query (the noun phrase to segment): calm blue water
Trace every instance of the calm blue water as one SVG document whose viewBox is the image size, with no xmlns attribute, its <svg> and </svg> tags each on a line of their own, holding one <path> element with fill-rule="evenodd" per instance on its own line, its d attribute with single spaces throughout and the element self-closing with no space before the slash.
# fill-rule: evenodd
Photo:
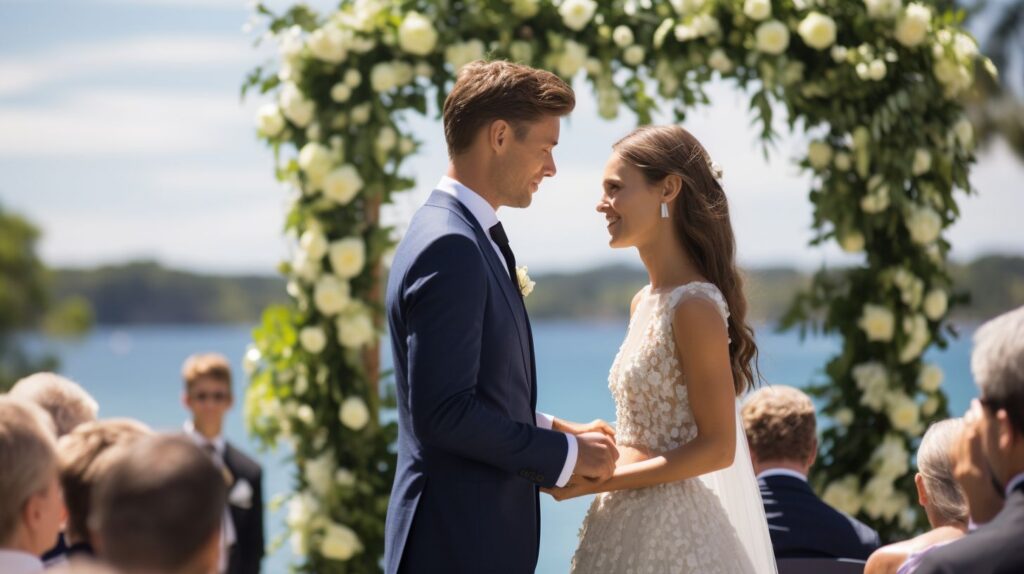
<svg viewBox="0 0 1024 574">
<path fill-rule="evenodd" d="M 62 359 L 62 372 L 82 384 L 100 402 L 102 417 L 125 416 L 137 418 L 157 429 L 179 429 L 187 414 L 181 402 L 180 366 L 185 357 L 196 351 L 217 351 L 235 360 L 237 373 L 241 374 L 241 357 L 250 339 L 248 327 L 233 326 L 173 327 L 160 326 L 112 330 L 99 329 L 80 341 L 47 344 Z M 539 322 L 534 326 L 540 384 L 540 409 L 566 419 L 584 421 L 596 418 L 614 420 L 614 405 L 606 385 L 607 371 L 622 339 L 625 325 L 616 323 Z M 767 329 L 758 331 L 762 370 L 769 383 L 800 386 L 817 376 L 823 363 L 839 348 L 836 340 L 820 339 L 801 340 L 794 334 L 776 334 Z M 538 573 L 566 573 L 575 546 L 578 529 L 591 499 L 587 497 L 559 504 L 544 496 L 541 556 Z M 929 356 L 946 370 L 945 390 L 950 394 L 952 412 L 962 412 L 975 392 L 969 373 L 970 334 L 968 330 L 945 351 Z M 265 471 L 265 500 L 288 490 L 292 469 L 282 462 L 285 451 L 260 453 L 246 435 L 238 401 L 227 422 L 227 437 L 260 459 Z M 265 572 L 286 572 L 290 551 L 287 544 L 267 558 Z M 280 512 L 267 518 L 269 541 L 282 531 L 283 516 Z"/>
</svg>

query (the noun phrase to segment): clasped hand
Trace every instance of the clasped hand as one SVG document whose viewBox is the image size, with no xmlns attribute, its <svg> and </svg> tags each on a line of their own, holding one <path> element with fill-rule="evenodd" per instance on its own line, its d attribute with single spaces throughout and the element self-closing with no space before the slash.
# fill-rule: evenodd
<svg viewBox="0 0 1024 574">
<path fill-rule="evenodd" d="M 596 492 L 596 488 L 612 477 L 619 454 L 615 444 L 615 430 L 605 421 L 599 419 L 588 423 L 576 423 L 558 420 L 554 422 L 553 429 L 575 435 L 578 447 L 576 464 L 571 480 L 562 487 L 541 490 L 560 501 Z"/>
</svg>

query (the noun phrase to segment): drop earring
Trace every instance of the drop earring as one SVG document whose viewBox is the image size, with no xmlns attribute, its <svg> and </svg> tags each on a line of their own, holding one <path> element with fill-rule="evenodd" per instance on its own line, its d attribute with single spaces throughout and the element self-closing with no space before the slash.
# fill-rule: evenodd
<svg viewBox="0 0 1024 574">
<path fill-rule="evenodd" d="M 664 203 L 661 203 L 661 218 L 666 219 L 670 218 L 669 217 L 669 213 L 667 203 L 662 202 Z"/>
</svg>

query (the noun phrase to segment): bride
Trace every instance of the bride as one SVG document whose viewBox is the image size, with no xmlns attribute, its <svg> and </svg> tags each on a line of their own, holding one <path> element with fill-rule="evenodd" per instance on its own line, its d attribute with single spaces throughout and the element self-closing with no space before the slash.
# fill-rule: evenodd
<svg viewBox="0 0 1024 574">
<path fill-rule="evenodd" d="M 628 333 L 610 371 L 609 386 L 616 402 L 618 465 L 612 478 L 600 484 L 575 477 L 565 487 L 545 490 L 559 500 L 598 493 L 584 521 L 571 570 L 580 574 L 642 572 L 673 573 L 775 573 L 775 565 L 764 513 L 737 410 L 737 398 L 756 383 L 753 368 L 757 353 L 752 330 L 745 322 L 746 304 L 735 260 L 735 243 L 720 173 L 699 141 L 678 125 L 639 128 L 615 144 L 604 173 L 603 194 L 597 210 L 605 215 L 612 248 L 636 247 L 651 280 L 632 300 Z"/>
</svg>

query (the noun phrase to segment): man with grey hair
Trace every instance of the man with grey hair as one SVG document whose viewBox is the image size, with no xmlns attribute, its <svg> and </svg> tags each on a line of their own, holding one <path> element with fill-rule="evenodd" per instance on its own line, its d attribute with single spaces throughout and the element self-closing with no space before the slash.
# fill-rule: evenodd
<svg viewBox="0 0 1024 574">
<path fill-rule="evenodd" d="M 67 434 L 80 424 L 96 420 L 99 407 L 96 401 L 81 386 L 67 378 L 51 372 L 39 372 L 21 379 L 10 390 L 10 396 L 33 402 L 48 412 L 56 427 L 58 438 Z"/>
<path fill-rule="evenodd" d="M 975 336 L 975 348 L 972 354 L 972 371 L 981 396 L 973 402 L 965 418 L 965 428 L 960 439 L 955 445 L 953 474 L 965 491 L 972 520 L 979 527 L 959 541 L 933 551 L 925 557 L 916 572 L 920 574 L 951 573 L 989 574 L 1024 572 L 1024 481 L 1024 306 L 996 318 L 981 326 Z"/>
</svg>

